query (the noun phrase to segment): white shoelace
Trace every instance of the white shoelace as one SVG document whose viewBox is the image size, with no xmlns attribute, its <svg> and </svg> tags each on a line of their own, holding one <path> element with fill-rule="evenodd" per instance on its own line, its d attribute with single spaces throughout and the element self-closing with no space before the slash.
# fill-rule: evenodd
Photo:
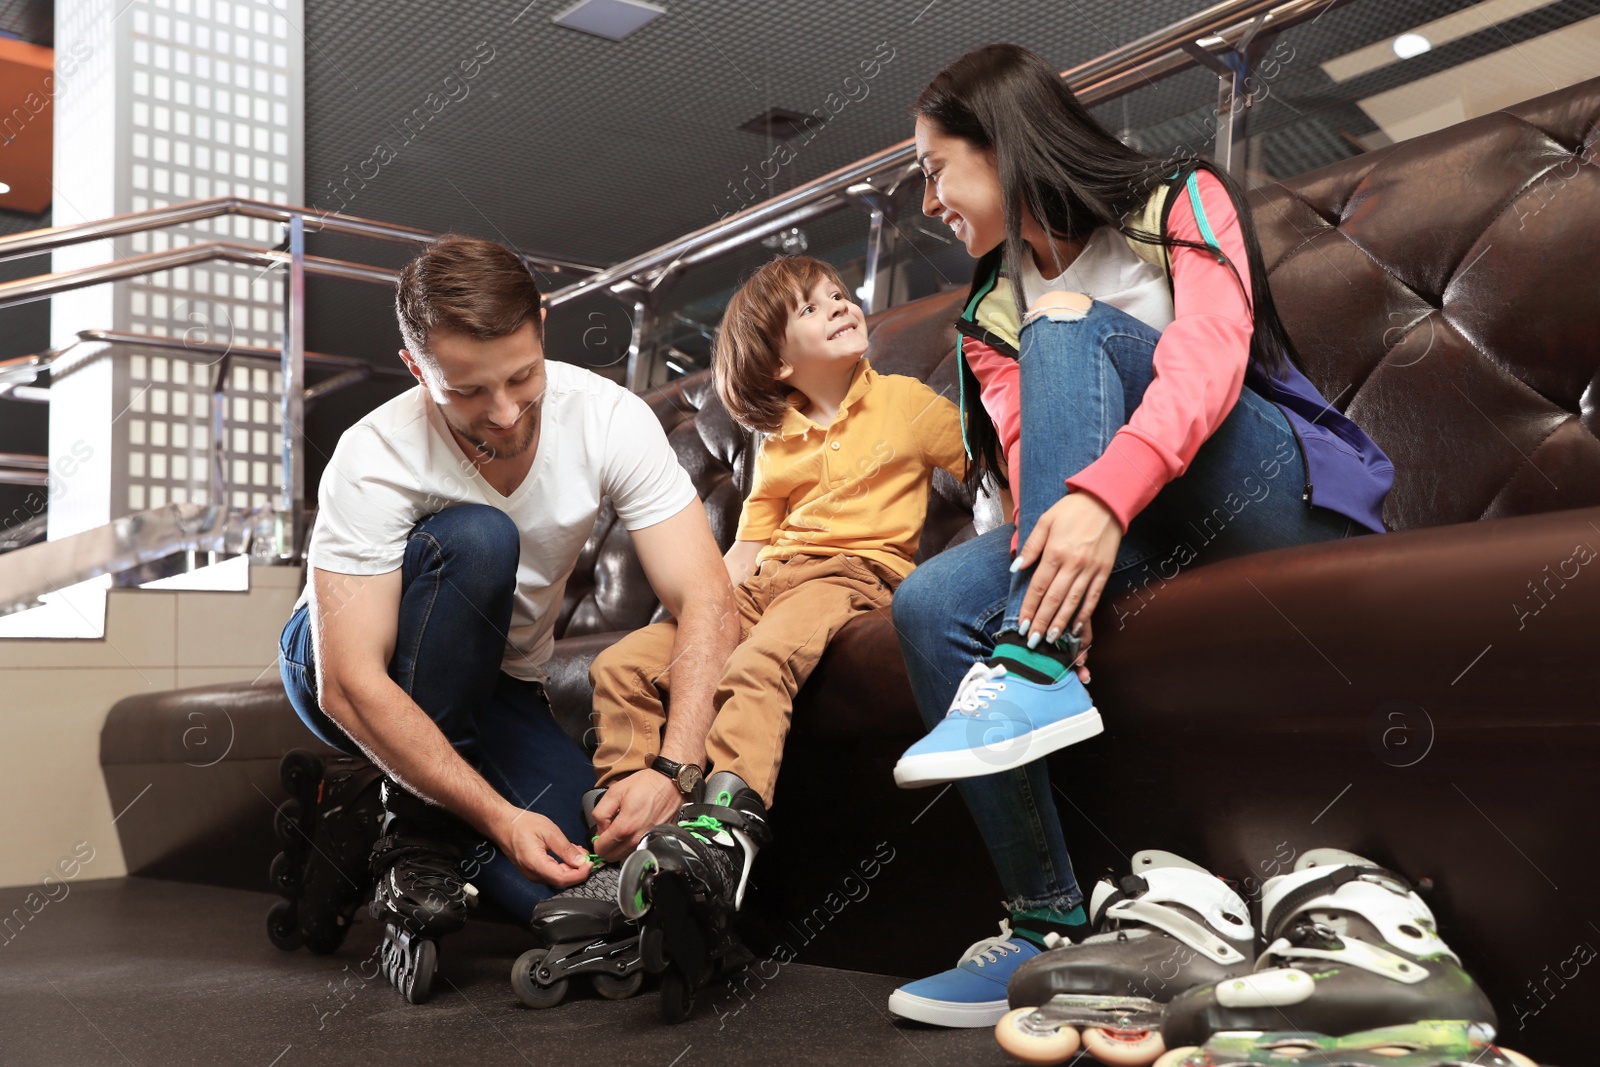
<svg viewBox="0 0 1600 1067">
<path fill-rule="evenodd" d="M 1008 674 L 1005 665 L 988 666 L 982 660 L 974 663 L 960 684 L 947 714 L 956 713 L 976 717 L 981 710 L 989 707 L 989 702 L 1006 688 L 1002 679 Z"/>
<path fill-rule="evenodd" d="M 983 939 L 970 946 L 962 956 L 957 966 L 974 960 L 979 967 L 995 962 L 1002 956 L 1021 951 L 1021 947 L 1012 940 L 1013 935 L 1008 920 L 1002 920 L 1000 924 L 1001 932 L 1000 936 Z"/>
</svg>

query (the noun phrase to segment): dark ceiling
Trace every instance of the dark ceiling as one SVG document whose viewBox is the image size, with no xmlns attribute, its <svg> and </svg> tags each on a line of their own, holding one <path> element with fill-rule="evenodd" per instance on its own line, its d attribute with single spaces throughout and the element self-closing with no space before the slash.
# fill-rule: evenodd
<svg viewBox="0 0 1600 1067">
<path fill-rule="evenodd" d="M 347 211 L 438 230 L 453 229 L 509 239 L 523 248 L 595 263 L 612 263 L 709 223 L 734 203 L 728 187 L 771 155 L 768 140 L 738 128 L 771 106 L 805 113 L 842 99 L 861 62 L 893 55 L 842 109 L 775 179 L 780 192 L 910 135 L 909 107 L 917 92 L 941 66 L 975 43 L 1006 40 L 1025 43 L 1063 70 L 1206 6 L 1194 0 L 1040 2 L 1036 0 L 943 0 L 861 4 L 732 0 L 673 0 L 667 14 L 620 44 L 558 27 L 549 21 L 569 0 L 460 0 L 447 10 L 414 2 L 308 3 L 306 192 L 308 200 L 329 199 L 328 183 L 359 167 L 381 142 L 395 149 L 397 157 L 356 193 Z M 493 58 L 407 144 L 397 127 L 462 61 L 491 50 Z"/>
</svg>

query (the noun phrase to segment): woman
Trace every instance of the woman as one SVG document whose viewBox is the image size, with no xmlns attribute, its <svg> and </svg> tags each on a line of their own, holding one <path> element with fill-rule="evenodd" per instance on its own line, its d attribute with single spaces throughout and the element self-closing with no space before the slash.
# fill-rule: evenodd
<svg viewBox="0 0 1600 1067">
<path fill-rule="evenodd" d="M 917 704 L 932 732 L 906 753 L 895 773 L 902 786 L 957 780 L 1000 873 L 1011 913 L 999 936 L 975 943 L 955 968 L 896 990 L 889 1006 L 898 1015 L 950 1027 L 993 1025 L 1006 1010 L 1006 979 L 1054 933 L 1077 938 L 1087 932 L 1082 895 L 1073 875 L 1042 754 L 1101 732 L 1086 690 L 1090 615 L 1099 603 L 1183 568 L 1253 552 L 1383 530 L 1381 510 L 1394 468 L 1369 437 L 1326 402 L 1300 371 L 1268 290 L 1262 259 L 1241 191 L 1226 177 L 1199 159 L 1156 160 L 1120 143 L 1093 120 L 1047 63 L 1019 46 L 991 45 L 969 52 L 933 79 L 915 104 L 917 157 L 927 179 L 923 211 L 945 222 L 977 262 L 973 291 L 960 319 L 962 403 L 973 485 L 986 471 L 1011 490 L 1014 522 L 942 553 L 913 572 L 895 596 L 893 612 Z"/>
</svg>

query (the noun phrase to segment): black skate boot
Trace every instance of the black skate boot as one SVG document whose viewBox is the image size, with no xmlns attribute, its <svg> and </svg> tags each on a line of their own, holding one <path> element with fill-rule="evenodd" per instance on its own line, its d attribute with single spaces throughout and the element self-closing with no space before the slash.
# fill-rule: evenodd
<svg viewBox="0 0 1600 1067">
<path fill-rule="evenodd" d="M 386 815 L 382 836 L 371 851 L 371 871 L 378 881 L 369 912 L 386 925 L 379 958 L 383 972 L 410 1003 L 421 1004 L 430 997 L 440 938 L 461 928 L 466 922 L 468 906 L 477 892 L 460 874 L 464 845 L 475 837 L 456 817 L 415 797 L 387 778 L 380 789 Z"/>
<path fill-rule="evenodd" d="M 512 986 L 522 1003 L 533 1008 L 554 1007 L 566 996 L 571 976 L 589 975 L 597 992 L 606 999 L 619 1000 L 633 997 L 642 986 L 644 975 L 639 949 L 639 924 L 623 915 L 618 903 L 619 868 L 609 864 L 596 867 L 587 880 L 563 891 L 535 907 L 530 927 L 544 945 L 523 953 L 512 967 Z M 593 839 L 596 828 L 591 813 L 604 789 L 593 789 L 583 797 L 583 811 Z"/>
<path fill-rule="evenodd" d="M 692 1011 L 696 992 L 714 978 L 747 965 L 754 958 L 732 930 L 732 921 L 742 901 L 751 866 L 759 849 L 771 841 L 766 810 L 758 794 L 731 772 L 717 772 L 705 781 L 705 794 L 714 802 L 686 804 L 675 823 L 652 828 L 622 864 L 617 900 L 625 916 L 641 920 L 640 950 L 645 971 L 662 974 L 662 1015 L 668 1024 L 684 1020 Z"/>
<path fill-rule="evenodd" d="M 279 805 L 273 825 L 284 850 L 273 859 L 269 875 L 273 889 L 286 898 L 273 906 L 268 915 L 268 936 L 278 948 L 291 951 L 303 945 L 316 954 L 333 953 L 344 941 L 357 908 L 371 896 L 372 880 L 368 860 L 383 817 L 379 794 L 380 770 L 365 760 L 346 756 L 323 758 L 301 748 L 289 751 L 280 763 L 280 778 L 291 798 Z"/>
<path fill-rule="evenodd" d="M 1304 852 L 1292 872 L 1270 878 L 1262 888 L 1262 927 L 1267 946 L 1252 972 L 1193 988 L 1170 1002 L 1162 1028 L 1170 1052 L 1160 1061 L 1161 1067 L 1309 1062 L 1336 1067 L 1365 1067 L 1372 1065 L 1419 1067 L 1464 1063 L 1498 1067 L 1529 1062 L 1514 1052 L 1492 1045 L 1497 1020 L 1490 1002 L 1437 931 L 1433 913 L 1406 879 L 1359 856 L 1334 848 Z"/>
<path fill-rule="evenodd" d="M 1167 1002 L 1192 986 L 1249 972 L 1255 956 L 1255 937 L 1246 902 L 1224 882 L 1196 864 L 1170 853 L 1152 850 L 1135 853 L 1131 873 L 1117 885 L 1103 879 L 1091 893 L 1090 912 L 1096 932 L 1077 944 L 1058 940 L 1048 950 L 1022 963 L 1008 981 L 1008 999 L 1013 1008 L 995 1028 L 1000 1047 L 1025 1062 L 1040 1064 L 1065 1063 L 1078 1052 L 1080 1040 L 1085 1051 L 1102 1062 L 1127 1067 L 1152 1063 L 1165 1051 L 1160 1027 Z"/>
</svg>

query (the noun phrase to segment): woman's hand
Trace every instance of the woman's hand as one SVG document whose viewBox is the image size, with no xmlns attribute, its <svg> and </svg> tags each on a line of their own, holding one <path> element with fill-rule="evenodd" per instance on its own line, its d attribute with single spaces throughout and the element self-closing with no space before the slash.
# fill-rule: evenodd
<svg viewBox="0 0 1600 1067">
<path fill-rule="evenodd" d="M 1069 493 L 1044 513 L 1020 548 L 1012 569 L 1017 571 L 1036 564 L 1018 620 L 1023 635 L 1043 634 L 1040 639 L 1053 642 L 1061 636 L 1077 614 L 1084 652 L 1076 661 L 1081 681 L 1090 681 L 1085 657 L 1093 636 L 1090 619 L 1113 567 L 1122 535 L 1119 524 L 1109 508 L 1092 495 L 1081 491 Z"/>
</svg>

